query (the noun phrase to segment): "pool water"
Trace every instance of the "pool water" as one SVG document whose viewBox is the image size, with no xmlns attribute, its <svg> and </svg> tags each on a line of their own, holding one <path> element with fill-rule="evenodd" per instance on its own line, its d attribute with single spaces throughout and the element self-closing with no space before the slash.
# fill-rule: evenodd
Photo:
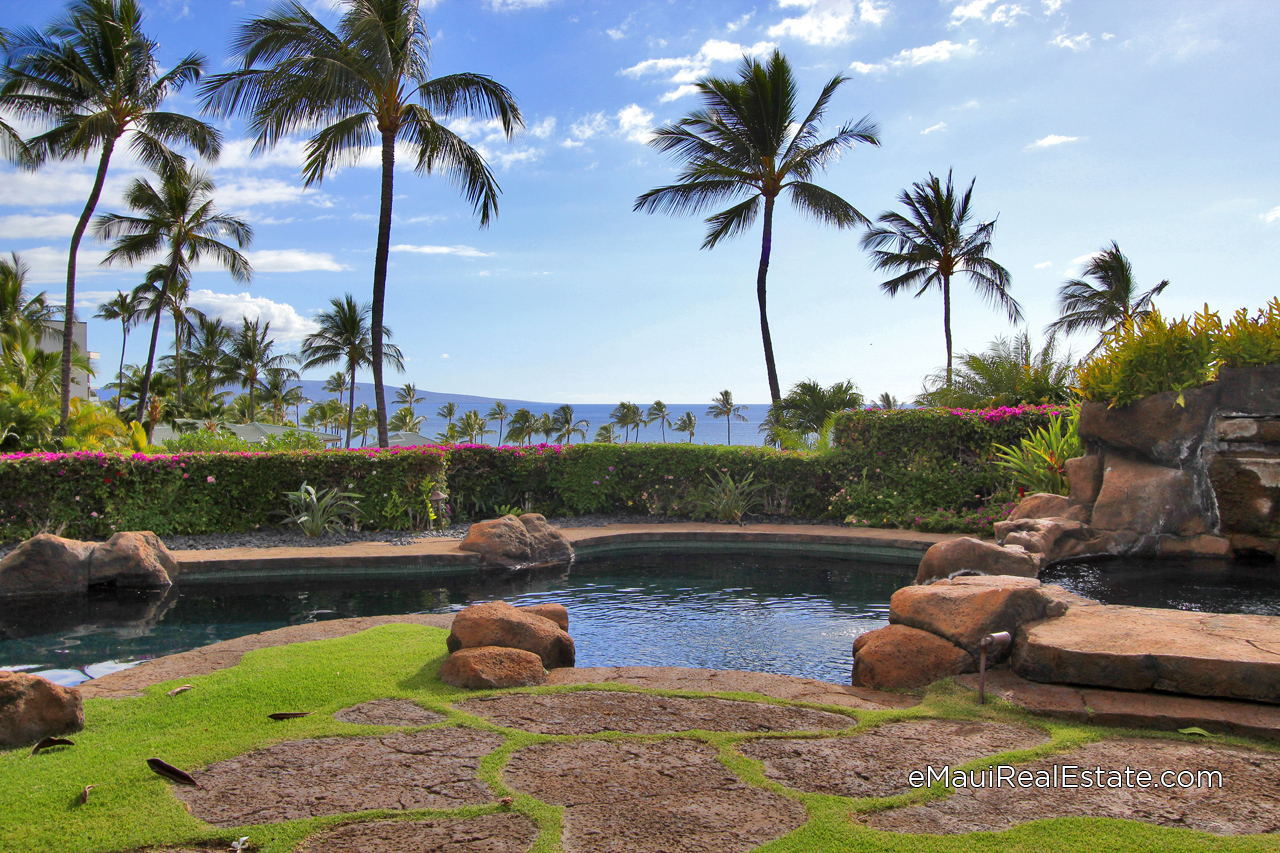
<svg viewBox="0 0 1280 853">
<path fill-rule="evenodd" d="M 665 665 L 775 672 L 847 684 L 852 660 L 851 643 L 858 635 L 886 625 L 891 593 L 914 579 L 912 567 L 828 559 L 723 555 L 614 557 L 574 563 L 572 569 L 501 576 L 397 577 L 340 581 L 315 579 L 227 584 L 182 581 L 163 594 L 105 590 L 58 600 L 0 602 L 0 667 L 37 672 L 62 684 L 75 684 L 147 659 L 289 625 L 353 616 L 456 611 L 472 602 L 499 599 L 522 605 L 554 600 L 568 607 L 579 666 Z"/>
<path fill-rule="evenodd" d="M 1280 582 L 1274 562 L 1225 561 L 1204 559 L 1179 561 L 1125 558 L 1121 560 L 1053 566 L 1041 573 L 1040 579 L 1047 583 L 1057 583 L 1078 594 L 1110 604 L 1176 609 L 1194 611 L 1280 616 Z"/>
</svg>

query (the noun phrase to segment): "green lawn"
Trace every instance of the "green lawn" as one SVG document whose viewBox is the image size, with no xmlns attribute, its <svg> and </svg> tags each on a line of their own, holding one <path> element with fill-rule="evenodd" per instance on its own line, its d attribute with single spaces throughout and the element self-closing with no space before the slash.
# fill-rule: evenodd
<svg viewBox="0 0 1280 853">
<path fill-rule="evenodd" d="M 561 809 L 506 789 L 500 778 L 502 766 L 514 750 L 541 741 L 582 739 L 542 736 L 500 727 L 448 707 L 461 697 L 480 695 L 444 686 L 435 675 L 445 655 L 444 630 L 403 624 L 383 626 L 348 637 L 249 652 L 235 668 L 150 688 L 144 698 L 86 701 L 86 730 L 73 736 L 77 745 L 29 757 L 26 748 L 0 753 L 0 851 L 19 853 L 108 853 L 161 845 L 202 844 L 225 850 L 234 839 L 248 835 L 255 851 L 287 853 L 305 836 L 337 823 L 376 818 L 414 818 L 473 815 L 503 809 L 499 804 L 447 811 L 371 812 L 220 830 L 191 817 L 171 792 L 170 783 L 150 771 L 144 760 L 157 756 L 181 768 L 192 769 L 279 741 L 322 736 L 376 734 L 388 729 L 334 721 L 334 711 L 374 698 L 407 698 L 449 717 L 437 726 L 462 725 L 501 733 L 506 743 L 482 761 L 480 776 L 541 828 L 537 853 L 560 851 Z M 849 853 L 853 851 L 967 851 L 1159 851 L 1280 851 L 1280 839 L 1264 836 L 1228 838 L 1125 821 L 1074 818 L 1040 821 L 1001 833 L 946 837 L 898 835 L 864 829 L 850 820 L 852 813 L 945 795 L 941 787 L 888 799 L 858 800 L 793 792 L 765 779 L 760 763 L 740 755 L 734 747 L 746 735 L 700 732 L 689 735 L 718 747 L 722 762 L 748 782 L 803 801 L 812 818 L 797 831 L 758 849 L 772 853 Z M 1002 756 L 1014 760 L 1032 758 L 1121 732 L 1031 719 L 1006 705 L 977 706 L 971 694 L 955 687 L 938 686 L 917 709 L 857 713 L 857 728 L 920 716 L 1017 721 L 1046 729 L 1053 739 L 1043 747 Z M 280 722 L 267 720 L 267 713 L 286 710 L 314 710 L 312 717 Z M 165 692 L 180 683 L 194 683 L 194 689 L 170 698 Z M 80 791 L 89 783 L 95 786 L 86 805 L 79 804 Z M 539 688 L 546 693 L 574 688 Z M 973 763 L 985 767 L 989 757 Z"/>
</svg>

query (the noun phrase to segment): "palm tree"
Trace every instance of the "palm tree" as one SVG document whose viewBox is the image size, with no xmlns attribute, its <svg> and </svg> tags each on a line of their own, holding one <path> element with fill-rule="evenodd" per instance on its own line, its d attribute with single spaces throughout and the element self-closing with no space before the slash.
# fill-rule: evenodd
<svg viewBox="0 0 1280 853">
<path fill-rule="evenodd" d="M 1071 353 L 1059 354 L 1057 340 L 1051 334 L 1039 351 L 1034 349 L 1027 331 L 1012 338 L 996 338 L 983 353 L 967 352 L 960 357 L 952 386 L 945 387 L 941 373 L 926 379 L 926 389 L 916 401 L 922 405 L 975 408 L 1070 402 L 1074 382 L 1074 360 Z"/>
<path fill-rule="evenodd" d="M 69 416 L 77 254 L 79 245 L 99 200 L 116 144 L 128 133 L 130 153 L 148 167 L 164 171 L 178 168 L 182 159 L 168 147 L 177 144 L 190 146 L 202 157 L 215 160 L 220 150 L 221 136 L 213 127 L 195 118 L 158 109 L 170 94 L 200 79 L 205 64 L 202 55 L 188 54 L 161 75 L 156 55 L 158 44 L 144 33 L 142 11 L 136 0 L 74 0 L 63 17 L 48 25 L 43 33 L 28 29 L 12 38 L 0 90 L 0 106 L 52 127 L 26 142 L 33 162 L 42 162 L 52 155 L 61 159 L 86 159 L 93 151 L 99 153 L 94 182 L 72 235 L 68 256 L 59 425 L 64 428 Z"/>
<path fill-rule="evenodd" d="M 733 420 L 744 421 L 748 419 L 741 413 L 747 406 L 734 405 L 732 394 L 727 388 L 714 398 L 712 404 L 707 410 L 707 416 L 715 418 L 726 418 L 727 442 L 731 446 L 731 424 Z"/>
<path fill-rule="evenodd" d="M 598 428 L 593 439 L 593 443 L 614 444 L 616 440 L 615 432 L 616 426 L 612 421 L 603 424 Z"/>
<path fill-rule="evenodd" d="M 34 167 L 31 153 L 17 131 L 4 121 L 0 119 L 0 156 L 22 166 L 30 168 Z M 7 31 L 0 29 L 0 51 L 7 51 L 9 43 L 9 35 Z"/>
<path fill-rule="evenodd" d="M 293 383 L 297 381 L 298 373 L 292 369 L 280 367 L 268 370 L 263 385 L 263 402 L 271 407 L 273 423 L 285 424 L 287 408 L 299 405 L 302 397 L 301 388 Z"/>
<path fill-rule="evenodd" d="M 389 421 L 389 429 L 395 432 L 417 433 L 425 418 L 417 415 L 411 406 L 404 406 L 395 412 Z M 376 419 L 370 417 L 370 428 L 376 427 Z"/>
<path fill-rule="evenodd" d="M 489 420 L 497 420 L 499 423 L 498 438 L 496 443 L 500 446 L 503 442 L 503 424 L 510 416 L 506 405 L 501 401 L 496 401 L 485 416 Z"/>
<path fill-rule="evenodd" d="M 350 0 L 335 31 L 330 30 L 298 2 L 290 2 L 241 26 L 233 45 L 242 67 L 212 78 L 202 88 L 206 108 L 223 117 L 244 109 L 262 150 L 295 132 L 320 128 L 307 143 L 303 176 L 305 185 L 319 184 L 328 173 L 357 159 L 362 151 L 381 144 L 381 200 L 372 294 L 373 367 L 379 446 L 387 447 L 387 413 L 382 383 L 384 302 L 392 216 L 394 166 L 397 141 L 416 158 L 415 171 L 420 174 L 442 171 L 460 188 L 485 228 L 497 211 L 498 185 L 481 153 L 443 125 L 442 119 L 467 116 L 498 120 L 507 139 L 524 124 L 511 92 L 488 77 L 464 72 L 431 79 L 429 72 L 430 42 L 417 0 Z"/>
<path fill-rule="evenodd" d="M 178 277 L 165 289 L 164 284 L 167 272 L 165 264 L 156 264 L 148 272 L 143 283 L 134 288 L 130 297 L 135 300 L 141 315 L 139 319 L 155 320 L 157 316 L 167 312 L 173 318 L 174 334 L 174 353 L 173 357 L 174 373 L 177 384 L 176 400 L 180 405 L 184 388 L 184 376 L 182 366 L 182 354 L 185 348 L 185 338 L 194 333 L 196 323 L 204 313 L 187 305 L 190 291 L 190 276 L 188 270 L 179 270 Z"/>
<path fill-rule="evenodd" d="M 222 397 L 226 392 L 217 392 L 218 386 L 226 372 L 226 356 L 233 339 L 233 331 L 219 318 L 210 318 L 202 315 L 196 318 L 195 326 L 188 336 L 185 357 L 190 373 L 192 387 L 206 406 L 210 404 L 214 397 Z"/>
<path fill-rule="evenodd" d="M 413 383 L 406 383 L 397 390 L 393 402 L 398 405 L 414 406 L 418 404 L 427 401 L 425 397 L 419 396 L 416 387 Z"/>
<path fill-rule="evenodd" d="M 331 310 L 319 313 L 316 318 L 319 328 L 303 340 L 301 350 L 303 370 L 340 363 L 349 379 L 349 396 L 345 446 L 350 448 L 354 410 L 355 377 L 357 369 L 371 365 L 373 358 L 371 335 L 371 304 L 357 304 L 351 293 L 331 300 Z M 395 345 L 387 344 L 383 350 L 383 359 L 399 371 L 403 371 L 403 355 Z M 391 330 L 383 325 L 381 332 L 383 339 L 391 339 Z"/>
<path fill-rule="evenodd" d="M 555 425 L 551 413 L 541 413 L 534 421 L 532 429 L 534 433 L 539 434 L 543 437 L 543 443 L 548 443 L 557 430 Z"/>
<path fill-rule="evenodd" d="M 136 179 L 125 194 L 127 205 L 140 215 L 107 214 L 96 219 L 94 231 L 99 238 L 117 240 L 102 262 L 108 265 L 118 262 L 133 263 L 166 250 L 165 271 L 156 305 L 165 306 L 170 292 L 198 261 L 207 258 L 228 270 L 235 281 L 247 282 L 253 273 L 248 258 L 218 238 L 228 238 L 242 249 L 252 240 L 252 229 L 244 220 L 231 215 L 218 213 L 212 199 L 215 184 L 204 175 L 181 162 L 165 171 L 158 189 L 146 180 Z M 156 310 L 138 408 L 144 411 L 163 312 Z"/>
<path fill-rule="evenodd" d="M 677 432 L 687 433 L 689 437 L 687 442 L 691 443 L 694 437 L 697 421 L 696 415 L 689 411 L 687 411 L 676 420 L 672 428 Z"/>
<path fill-rule="evenodd" d="M 119 292 L 116 296 L 109 300 L 100 304 L 94 318 L 108 321 L 119 320 L 122 325 L 122 348 L 117 378 L 123 380 L 125 353 L 129 331 L 139 320 L 139 305 L 133 295 Z M 115 412 L 118 417 L 120 412 L 120 398 L 117 394 L 115 402 Z"/>
<path fill-rule="evenodd" d="M 1112 241 L 1110 245 L 1093 256 L 1083 270 L 1084 278 L 1067 280 L 1059 290 L 1060 317 L 1045 329 L 1050 334 L 1064 333 L 1069 334 L 1082 330 L 1094 329 L 1105 333 L 1131 322 L 1143 319 L 1151 313 L 1153 299 L 1164 291 L 1170 283 L 1167 279 L 1145 292 L 1138 294 L 1130 262 L 1120 250 L 1116 242 Z"/>
<path fill-rule="evenodd" d="M 507 430 L 507 439 L 519 443 L 526 443 L 530 441 L 533 435 L 533 426 L 535 418 L 529 409 L 522 407 L 513 412 L 510 417 L 510 424 Z"/>
<path fill-rule="evenodd" d="M 579 435 L 585 442 L 586 432 L 590 425 L 586 419 L 577 419 L 574 409 L 571 405 L 565 404 L 557 408 L 552 415 L 552 420 L 555 430 L 555 439 L 557 443 L 571 444 L 573 435 Z"/>
<path fill-rule="evenodd" d="M 665 443 L 665 429 L 671 426 L 670 414 L 667 407 L 661 400 L 654 402 L 647 410 L 645 423 L 647 425 L 657 422 L 661 430 L 663 443 Z"/>
<path fill-rule="evenodd" d="M 913 189 L 900 192 L 899 201 L 907 210 L 907 216 L 894 212 L 884 212 L 876 219 L 879 224 L 862 237 L 862 247 L 871 250 L 874 268 L 881 271 L 903 271 L 898 276 L 881 283 L 882 290 L 892 296 L 913 288 L 917 298 L 931 289 L 940 289 L 943 298 L 947 385 L 951 384 L 952 360 L 951 303 L 951 282 L 954 275 L 965 274 L 984 301 L 1004 310 L 1011 323 L 1022 322 L 1020 304 L 1009 294 L 1010 276 L 1005 268 L 988 257 L 996 222 L 992 220 L 975 224 L 971 230 L 966 230 L 972 216 L 971 199 L 976 177 L 962 197 L 956 198 L 950 170 L 945 185 L 931 173 L 926 181 L 913 184 Z"/>
<path fill-rule="evenodd" d="M 26 328 L 41 335 L 49 328 L 49 324 L 58 310 L 47 304 L 45 292 L 32 295 L 26 290 L 26 279 L 30 272 L 29 266 L 14 252 L 8 260 L 0 258 L 0 334 L 7 335 L 15 334 L 19 328 Z"/>
<path fill-rule="evenodd" d="M 796 383 L 777 406 L 783 425 L 804 434 L 815 434 L 821 432 L 829 417 L 838 412 L 862 407 L 864 400 L 863 396 L 851 380 L 833 383 L 829 388 L 824 388 L 817 382 L 811 379 Z"/>
<path fill-rule="evenodd" d="M 467 411 L 459 420 L 458 427 L 460 433 L 468 438 L 471 443 L 483 443 L 483 436 L 492 432 L 486 429 L 487 423 L 480 415 L 477 409 Z"/>
<path fill-rule="evenodd" d="M 701 248 L 710 250 L 722 240 L 746 232 L 763 210 L 763 235 L 756 284 L 762 339 L 772 401 L 781 397 L 766 309 L 766 281 L 772 246 L 773 220 L 776 199 L 785 190 L 798 211 L 824 224 L 845 228 L 869 223 L 867 218 L 841 197 L 811 182 L 815 175 L 859 142 L 879 146 L 878 127 L 866 118 L 844 124 L 832 137 L 820 141 L 819 125 L 835 92 L 848 78 L 838 74 L 827 83 L 804 119 L 796 115 L 797 86 L 789 63 L 776 49 L 765 65 L 744 56 L 738 79 L 704 78 L 695 83 L 704 107 L 655 131 L 649 144 L 686 162 L 675 183 L 648 191 L 635 200 L 635 211 L 691 214 L 738 198 L 745 193 L 749 197 L 705 219 L 708 229 Z"/>
<path fill-rule="evenodd" d="M 623 431 L 624 443 L 629 441 L 631 428 L 635 428 L 638 436 L 639 427 L 643 420 L 642 411 L 637 404 L 625 401 L 618 404 L 612 412 L 610 416 L 614 424 Z"/>
<path fill-rule="evenodd" d="M 451 401 L 443 404 L 437 409 L 437 416 L 447 421 L 447 428 L 453 427 L 453 420 L 457 413 L 457 404 Z"/>
<path fill-rule="evenodd" d="M 249 421 L 253 422 L 256 412 L 255 391 L 263 386 L 265 376 L 276 370 L 287 371 L 294 380 L 298 378 L 298 373 L 285 366 L 298 360 L 293 354 L 273 354 L 275 341 L 270 338 L 270 323 L 243 317 L 241 326 L 235 332 L 227 357 L 225 377 L 248 391 L 247 412 Z"/>
<path fill-rule="evenodd" d="M 901 402 L 889 392 L 887 391 L 881 394 L 876 403 L 877 408 L 888 411 L 897 410 L 902 408 Z"/>
<path fill-rule="evenodd" d="M 366 445 L 369 431 L 376 429 L 377 423 L 375 414 L 366 404 L 362 404 L 355 409 L 353 421 L 353 430 L 360 434 L 362 447 Z M 400 431 L 399 427 L 395 428 Z"/>
</svg>

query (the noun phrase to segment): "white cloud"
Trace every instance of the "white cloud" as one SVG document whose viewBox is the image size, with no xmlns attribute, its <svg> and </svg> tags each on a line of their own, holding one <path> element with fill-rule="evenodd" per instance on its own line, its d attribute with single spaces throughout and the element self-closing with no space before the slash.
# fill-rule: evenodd
<svg viewBox="0 0 1280 853">
<path fill-rule="evenodd" d="M 404 252 L 433 255 L 455 255 L 470 258 L 486 257 L 492 254 L 479 251 L 473 247 L 462 245 L 445 246 L 441 245 L 422 245 L 398 244 L 390 247 L 390 252 Z"/>
<path fill-rule="evenodd" d="M 940 122 L 921 131 L 921 135 L 927 135 L 939 131 L 943 131 L 947 129 L 947 124 L 944 122 Z"/>
<path fill-rule="evenodd" d="M 769 28 L 768 35 L 775 38 L 790 36 L 813 45 L 833 45 L 849 41 L 856 37 L 860 29 L 869 26 L 880 26 L 888 15 L 889 5 L 881 0 L 779 0 L 779 7 L 805 10 L 801 15 L 785 19 Z"/>
<path fill-rule="evenodd" d="M 1115 38 L 1115 34 L 1106 32 L 1102 32 L 1101 38 L 1105 41 L 1111 40 L 1111 39 Z"/>
<path fill-rule="evenodd" d="M 774 42 L 763 41 L 747 46 L 719 39 L 710 39 L 705 42 L 696 54 L 686 56 L 648 59 L 622 70 L 623 74 L 638 78 L 647 75 L 661 75 L 670 83 L 678 85 L 676 89 L 670 91 L 662 97 L 665 102 L 695 91 L 690 85 L 709 74 L 713 64 L 740 60 L 744 55 L 759 56 L 774 50 L 776 46 Z"/>
<path fill-rule="evenodd" d="M 1017 17 L 1029 15 L 1026 8 L 1018 4 L 995 4 L 997 0 L 970 0 L 970 2 L 962 2 L 952 8 L 950 26 L 959 26 L 970 20 L 1010 26 L 1016 23 Z"/>
<path fill-rule="evenodd" d="M 635 142 L 645 143 L 650 138 L 654 117 L 652 113 L 633 103 L 621 109 L 613 117 L 600 112 L 581 117 L 570 126 L 570 137 L 561 142 L 562 146 L 568 148 L 582 147 L 588 139 L 606 136 L 619 136 Z"/>
<path fill-rule="evenodd" d="M 1065 0 L 1043 0 L 1042 4 L 1046 15 L 1050 15 L 1058 12 L 1064 4 Z"/>
<path fill-rule="evenodd" d="M 29 284 L 65 284 L 69 246 L 44 246 L 24 249 L 19 252 L 20 258 L 31 268 L 27 280 Z M 82 247 L 77 254 L 77 280 L 105 274 L 116 269 L 101 267 L 100 264 L 107 251 L 100 249 Z"/>
<path fill-rule="evenodd" d="M 554 0 L 488 0 L 488 4 L 493 11 L 516 11 L 528 8 L 537 8 L 549 5 Z"/>
<path fill-rule="evenodd" d="M 1028 149 L 1042 149 L 1073 142 L 1078 141 L 1080 137 L 1051 134 L 1035 141 L 1027 146 Z"/>
<path fill-rule="evenodd" d="M 231 324 L 238 324 L 245 318 L 270 322 L 272 338 L 281 341 L 299 341 L 319 328 L 314 320 L 303 317 L 291 304 L 275 302 L 268 298 L 243 292 L 238 294 L 219 293 L 206 289 L 196 289 L 191 292 L 188 303 L 211 317 L 222 319 Z"/>
<path fill-rule="evenodd" d="M 290 204 L 304 201 L 316 206 L 325 207 L 333 207 L 333 202 L 324 194 L 314 190 L 307 190 L 299 183 L 291 183 L 275 179 L 256 179 L 243 181 L 234 181 L 218 186 L 214 198 L 219 207 L 228 210 L 243 210 L 260 205 Z"/>
<path fill-rule="evenodd" d="M 1097 256 L 1102 253 L 1098 252 L 1092 252 L 1072 259 L 1068 264 L 1066 268 L 1066 273 L 1073 273 L 1080 270 Z"/>
<path fill-rule="evenodd" d="M 537 138 L 544 139 L 550 137 L 555 129 L 557 121 L 554 116 L 550 116 L 529 126 L 527 132 L 531 135 Z"/>
<path fill-rule="evenodd" d="M 94 181 L 93 168 L 87 165 L 73 162 L 56 162 L 48 164 L 38 172 L 14 170 L 0 170 L 0 206 L 51 208 L 63 205 L 76 205 L 78 210 L 87 200 Z M 98 205 L 99 212 L 118 209 L 126 186 L 135 178 L 145 176 L 145 172 L 129 169 L 123 158 L 118 168 L 113 162 Z"/>
<path fill-rule="evenodd" d="M 221 154 L 215 166 L 215 170 L 238 169 L 248 169 L 257 170 L 276 167 L 288 168 L 294 170 L 300 169 L 305 161 L 304 140 L 296 138 L 289 138 L 282 140 L 272 147 L 260 152 L 253 152 L 254 140 L 245 138 L 232 140 L 224 143 Z"/>
<path fill-rule="evenodd" d="M 663 94 L 659 100 L 663 104 L 689 95 L 696 94 L 698 90 L 697 86 L 690 84 L 685 84 Z"/>
<path fill-rule="evenodd" d="M 443 353 L 440 357 L 441 360 L 446 360 L 450 359 L 450 355 L 447 353 Z"/>
<path fill-rule="evenodd" d="M 1034 265 L 1034 269 L 1043 269 L 1052 266 L 1053 261 L 1044 261 L 1046 262 L 1041 262 Z"/>
<path fill-rule="evenodd" d="M 256 272 L 283 272 L 328 271 L 333 272 L 349 270 L 350 267 L 335 260 L 331 254 L 294 249 L 260 250 L 245 253 Z"/>
<path fill-rule="evenodd" d="M 12 215 L 0 217 L 0 238 L 11 239 L 31 239 L 55 237 L 70 237 L 78 220 L 78 216 L 67 214 L 55 215 Z"/>
<path fill-rule="evenodd" d="M 1078 52 L 1089 48 L 1091 44 L 1092 39 L 1087 32 L 1074 37 L 1070 37 L 1060 34 L 1049 42 L 1050 44 L 1069 49 Z"/>
<path fill-rule="evenodd" d="M 734 21 L 729 23 L 725 27 L 726 31 L 730 33 L 735 32 L 747 24 L 755 15 L 754 9 Z"/>
<path fill-rule="evenodd" d="M 882 72 L 893 68 L 914 67 L 926 64 L 948 61 L 954 57 L 961 57 L 971 55 L 977 52 L 977 40 L 973 39 L 966 43 L 959 43 L 943 40 L 930 45 L 902 50 L 893 57 L 882 62 L 873 64 L 856 61 L 850 64 L 850 68 L 860 73 Z"/>
<path fill-rule="evenodd" d="M 1273 208 L 1262 216 L 1265 222 L 1270 223 L 1280 220 L 1280 206 L 1278 206 Z"/>
</svg>

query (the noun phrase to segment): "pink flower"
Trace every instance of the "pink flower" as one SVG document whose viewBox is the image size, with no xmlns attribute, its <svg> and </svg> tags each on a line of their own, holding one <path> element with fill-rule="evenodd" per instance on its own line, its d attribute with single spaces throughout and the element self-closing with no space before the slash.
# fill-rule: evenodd
<svg viewBox="0 0 1280 853">
<path fill-rule="evenodd" d="M 212 484 L 216 482 L 215 477 L 211 475 L 206 478 L 206 482 Z"/>
</svg>

